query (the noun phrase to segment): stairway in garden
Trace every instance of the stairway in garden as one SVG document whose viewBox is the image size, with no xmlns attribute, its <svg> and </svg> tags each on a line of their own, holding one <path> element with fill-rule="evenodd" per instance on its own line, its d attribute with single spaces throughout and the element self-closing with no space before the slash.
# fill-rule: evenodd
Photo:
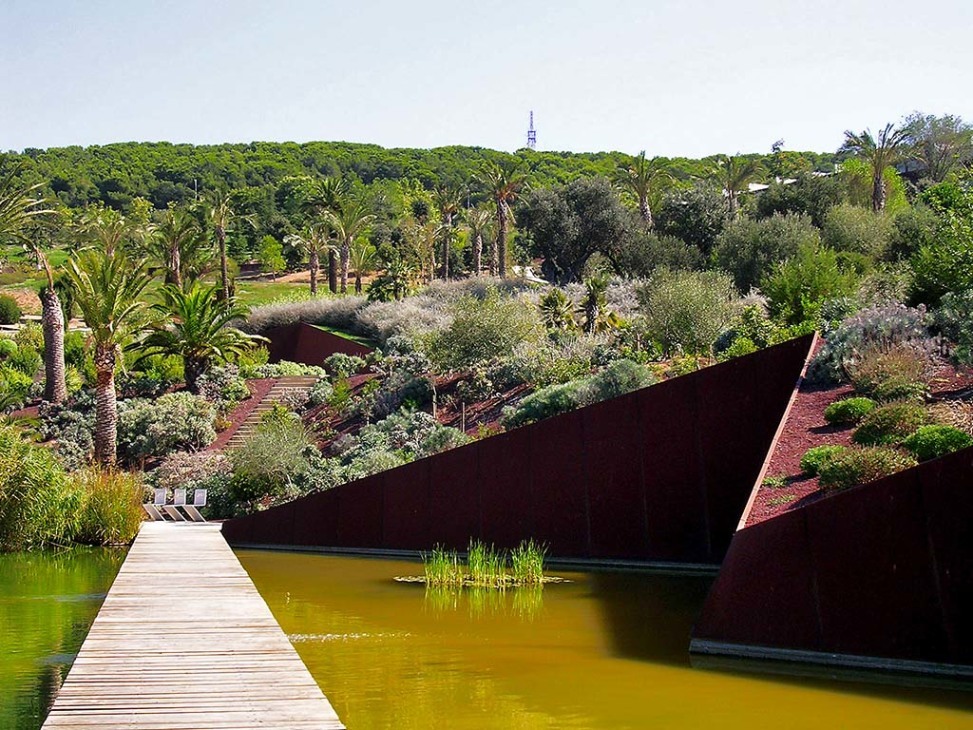
<svg viewBox="0 0 973 730">
<path fill-rule="evenodd" d="M 290 398 L 295 394 L 306 394 L 318 379 L 312 376 L 293 376 L 278 378 L 266 395 L 250 413 L 231 436 L 225 447 L 227 449 L 235 448 L 243 444 L 256 428 L 265 414 L 272 409 L 274 405 Z"/>
</svg>

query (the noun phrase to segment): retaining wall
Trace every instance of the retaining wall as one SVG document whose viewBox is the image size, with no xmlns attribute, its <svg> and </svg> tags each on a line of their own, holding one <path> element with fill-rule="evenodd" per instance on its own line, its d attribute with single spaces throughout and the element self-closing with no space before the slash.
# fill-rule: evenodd
<svg viewBox="0 0 973 730">
<path fill-rule="evenodd" d="M 813 338 L 807 336 L 567 414 L 561 415 L 249 516 L 225 522 L 222 531 L 231 544 L 425 551 L 438 544 L 464 550 L 471 536 L 507 548 L 528 537 L 547 543 L 551 557 L 667 563 L 717 564 L 722 560 L 808 353 Z"/>
<path fill-rule="evenodd" d="M 339 353 L 366 358 L 373 350 L 359 343 L 305 323 L 298 323 L 271 329 L 263 334 L 270 340 L 268 348 L 270 354 L 269 362 L 274 363 L 284 360 L 311 365 L 320 366 L 328 356 Z"/>
<path fill-rule="evenodd" d="M 827 664 L 973 676 L 973 522 L 973 452 L 970 448 L 833 496 L 737 532 L 694 631 L 691 650 L 697 653 L 798 660 Z"/>
</svg>

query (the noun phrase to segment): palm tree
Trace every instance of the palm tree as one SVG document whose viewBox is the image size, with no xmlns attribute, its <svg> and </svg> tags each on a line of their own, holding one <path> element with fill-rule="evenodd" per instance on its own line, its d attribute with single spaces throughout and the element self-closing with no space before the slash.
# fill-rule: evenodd
<svg viewBox="0 0 973 730">
<path fill-rule="evenodd" d="M 871 167 L 873 184 L 872 199 L 873 212 L 881 212 L 885 207 L 887 193 L 884 178 L 884 170 L 902 157 L 902 148 L 908 139 L 910 130 L 906 127 L 896 130 L 890 122 L 879 133 L 876 140 L 868 129 L 856 134 L 849 130 L 845 130 L 845 140 L 839 152 L 850 152 L 866 160 Z"/>
<path fill-rule="evenodd" d="M 731 156 L 720 159 L 718 171 L 719 178 L 727 198 L 728 209 L 731 219 L 736 217 L 739 206 L 738 198 L 739 194 L 748 190 L 749 183 L 756 179 L 762 170 L 760 163 L 754 159 L 747 159 Z"/>
<path fill-rule="evenodd" d="M 478 176 L 478 180 L 485 187 L 496 207 L 496 250 L 494 257 L 496 270 L 501 278 L 506 278 L 507 237 L 512 214 L 510 206 L 526 182 L 526 174 L 519 170 L 519 163 L 514 160 L 502 159 L 498 161 L 489 161 Z"/>
<path fill-rule="evenodd" d="M 46 202 L 42 197 L 35 196 L 42 184 L 23 186 L 14 179 L 24 165 L 18 165 L 0 180 L 0 241 L 9 240 L 20 241 L 26 249 L 30 249 L 38 262 L 45 269 L 47 284 L 39 292 L 42 308 L 42 325 L 45 347 L 45 380 L 44 399 L 52 403 L 60 403 L 67 399 L 64 352 L 64 315 L 55 285 L 52 269 L 35 236 L 28 235 L 30 224 L 55 212 L 45 206 Z"/>
<path fill-rule="evenodd" d="M 644 149 L 634 160 L 632 164 L 620 166 L 616 172 L 615 178 L 616 184 L 630 192 L 637 199 L 640 216 L 648 229 L 654 227 L 650 203 L 650 199 L 657 182 L 672 181 L 672 176 L 667 169 L 667 161 L 657 156 L 646 161 Z"/>
<path fill-rule="evenodd" d="M 560 289 L 555 287 L 540 299 L 539 305 L 544 323 L 548 329 L 570 331 L 576 329 L 577 323 L 574 317 L 574 305 L 570 298 Z"/>
<path fill-rule="evenodd" d="M 339 242 L 340 266 L 340 293 L 346 293 L 350 259 L 351 246 L 355 239 L 364 233 L 370 223 L 374 220 L 375 216 L 367 212 L 367 205 L 363 197 L 354 202 L 346 198 L 341 203 L 340 208 L 337 212 L 331 211 L 326 212 L 325 220 L 329 223 Z"/>
<path fill-rule="evenodd" d="M 329 215 L 340 214 L 345 204 L 348 192 L 348 184 L 344 179 L 337 177 L 329 177 L 322 180 L 313 182 L 302 204 L 302 208 L 313 215 L 319 220 L 327 219 Z M 337 293 L 337 261 L 338 249 L 331 245 L 328 249 L 328 262 L 329 288 L 332 293 Z"/>
<path fill-rule="evenodd" d="M 185 279 L 195 273 L 192 265 L 200 254 L 201 247 L 202 230 L 195 218 L 186 210 L 170 205 L 164 215 L 162 222 L 156 227 L 150 246 L 150 251 L 156 259 L 161 262 L 165 271 L 165 283 L 182 287 Z"/>
<path fill-rule="evenodd" d="M 232 320 L 245 318 L 250 309 L 231 300 L 222 301 L 218 286 L 203 288 L 194 282 L 185 291 L 178 286 L 166 285 L 159 290 L 162 302 L 152 307 L 162 317 L 171 317 L 171 324 L 162 320 L 151 325 L 151 332 L 137 344 L 146 356 L 156 354 L 176 355 L 182 358 L 187 388 L 196 393 L 199 377 L 205 373 L 215 361 L 224 362 L 247 351 L 259 342 L 265 342 L 266 338 L 248 334 L 228 325 Z"/>
<path fill-rule="evenodd" d="M 461 195 L 459 191 L 445 185 L 436 189 L 433 195 L 433 200 L 440 213 L 442 224 L 438 230 L 438 236 L 442 242 L 443 250 L 443 260 L 441 270 L 443 280 L 449 279 L 449 261 L 452 244 L 456 238 L 453 228 L 453 219 L 459 213 L 461 206 Z"/>
<path fill-rule="evenodd" d="M 293 250 L 300 252 L 302 256 L 307 256 L 310 276 L 310 290 L 312 298 L 317 295 L 317 285 L 320 266 L 320 253 L 325 252 L 332 253 L 335 248 L 332 243 L 330 228 L 323 221 L 307 226 L 301 234 L 289 234 L 284 237 L 284 245 Z"/>
<path fill-rule="evenodd" d="M 23 186 L 16 178 L 25 165 L 17 165 L 0 180 L 0 240 L 8 239 L 24 241 L 24 231 L 30 222 L 40 216 L 46 216 L 54 211 L 44 207 L 46 201 L 39 195 L 35 195 L 43 185 L 39 184 Z"/>
<path fill-rule="evenodd" d="M 353 244 L 350 251 L 351 265 L 355 272 L 355 290 L 356 294 L 362 294 L 362 279 L 363 275 L 373 270 L 377 257 L 377 249 L 370 243 L 362 239 L 357 239 Z"/>
<path fill-rule="evenodd" d="M 113 255 L 99 249 L 86 249 L 73 255 L 69 261 L 67 272 L 73 286 L 75 302 L 89 327 L 94 344 L 94 363 L 96 371 L 96 418 L 94 439 L 96 461 L 106 465 L 114 465 L 117 455 L 117 410 L 114 374 L 120 347 L 132 336 L 142 330 L 145 324 L 145 306 L 138 298 L 151 279 L 142 261 L 131 266 L 122 252 L 118 251 Z"/>
<path fill-rule="evenodd" d="M 151 233 L 152 227 L 150 223 L 144 231 L 139 231 L 136 226 L 119 211 L 97 204 L 86 209 L 79 222 L 80 237 L 86 243 L 96 245 L 110 256 L 122 249 L 141 233 Z"/>
<path fill-rule="evenodd" d="M 489 211 L 482 208 L 471 208 L 466 210 L 465 216 L 467 224 L 469 228 L 469 234 L 473 250 L 473 259 L 474 275 L 479 276 L 482 270 L 482 261 L 483 241 L 484 235 L 488 232 L 492 219 L 492 215 Z"/>
<path fill-rule="evenodd" d="M 586 293 L 578 310 L 578 312 L 584 316 L 583 327 L 584 332 L 590 334 L 607 331 L 619 327 L 620 320 L 615 312 L 608 307 L 606 294 L 609 281 L 606 276 L 595 276 L 585 281 Z"/>
<path fill-rule="evenodd" d="M 226 244 L 227 235 L 234 220 L 240 220 L 245 221 L 253 225 L 253 218 L 249 216 L 240 216 L 234 211 L 230 194 L 216 191 L 211 197 L 208 208 L 208 217 L 212 225 L 216 240 L 220 266 L 220 277 L 223 300 L 228 302 L 231 297 L 228 268 L 228 260 Z"/>
</svg>

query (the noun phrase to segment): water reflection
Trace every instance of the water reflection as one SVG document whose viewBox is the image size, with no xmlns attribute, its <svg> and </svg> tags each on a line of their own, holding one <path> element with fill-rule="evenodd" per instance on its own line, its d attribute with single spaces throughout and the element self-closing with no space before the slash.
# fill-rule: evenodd
<svg viewBox="0 0 973 730">
<path fill-rule="evenodd" d="M 525 591 L 441 594 L 391 580 L 393 576 L 413 574 L 417 566 L 404 562 L 296 554 L 243 551 L 239 557 L 287 633 L 302 637 L 294 645 L 346 724 L 354 730 L 376 728 L 789 728 L 973 728 L 971 694 L 864 688 L 817 681 L 790 681 L 692 669 L 688 662 L 687 646 L 692 623 L 709 586 L 709 579 L 617 574 L 566 574 L 573 582 L 545 586 L 540 597 Z"/>
<path fill-rule="evenodd" d="M 119 567 L 124 559 L 124 551 L 82 548 L 65 551 L 0 554 L 0 729 L 33 730 L 40 727 L 56 692 L 60 687 Z"/>
<path fill-rule="evenodd" d="M 498 590 L 476 587 L 426 586 L 424 593 L 424 608 L 436 614 L 448 612 L 466 611 L 471 619 L 481 619 L 488 616 L 511 616 L 525 622 L 532 622 L 541 614 L 543 607 L 543 586 L 527 586 Z"/>
</svg>

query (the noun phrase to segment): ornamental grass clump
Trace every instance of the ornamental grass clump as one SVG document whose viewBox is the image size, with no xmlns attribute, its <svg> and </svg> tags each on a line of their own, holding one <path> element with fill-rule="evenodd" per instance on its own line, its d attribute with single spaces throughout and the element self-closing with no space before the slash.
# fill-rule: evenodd
<svg viewBox="0 0 973 730">
<path fill-rule="evenodd" d="M 923 401 L 928 394 L 932 365 L 930 354 L 926 351 L 905 343 L 901 343 L 887 347 L 871 347 L 864 350 L 855 362 L 850 362 L 846 368 L 856 391 L 862 395 L 884 402 L 906 399 Z"/>
<path fill-rule="evenodd" d="M 897 449 L 885 447 L 866 447 L 848 449 L 820 465 L 819 481 L 820 487 L 827 491 L 838 491 L 879 479 L 917 465 L 917 461 L 910 455 Z"/>
<path fill-rule="evenodd" d="M 924 307 L 910 308 L 900 304 L 887 304 L 866 309 L 847 319 L 827 336 L 826 340 L 809 367 L 808 377 L 812 382 L 827 383 L 838 383 L 847 380 L 849 376 L 848 368 L 856 363 L 863 353 L 873 348 L 886 349 L 904 343 L 925 351 L 935 350 L 935 343 L 927 329 L 927 315 Z"/>
<path fill-rule="evenodd" d="M 142 505 L 146 497 L 146 490 L 141 474 L 91 467 L 70 475 L 84 494 L 84 504 L 79 516 L 79 523 L 75 541 L 83 544 L 98 545 L 117 545 L 129 543 L 136 535 L 143 518 Z"/>
<path fill-rule="evenodd" d="M 518 585 L 537 585 L 543 583 L 544 577 L 543 565 L 546 552 L 546 548 L 536 543 L 533 539 L 520 542 L 517 548 L 512 549 L 510 557 L 514 583 Z"/>
<path fill-rule="evenodd" d="M 921 427 L 903 442 L 903 446 L 922 461 L 940 457 L 944 455 L 973 445 L 973 438 L 967 433 L 951 426 L 941 425 L 927 425 Z"/>
<path fill-rule="evenodd" d="M 464 579 L 464 575 L 460 565 L 457 553 L 453 551 L 447 551 L 437 545 L 429 555 L 423 556 L 425 580 L 428 586 L 443 586 L 462 587 Z"/>
<path fill-rule="evenodd" d="M 929 422 L 929 416 L 921 404 L 908 401 L 899 401 L 880 406 L 871 411 L 863 420 L 852 436 L 852 442 L 864 446 L 891 446 L 900 444 L 908 437 Z"/>
<path fill-rule="evenodd" d="M 802 473 L 809 477 L 813 477 L 819 475 L 821 468 L 832 460 L 848 451 L 848 447 L 837 445 L 822 445 L 824 446 L 813 447 L 807 450 L 800 460 L 800 468 Z"/>
<path fill-rule="evenodd" d="M 516 586 L 541 586 L 546 580 L 543 571 L 546 548 L 531 540 L 522 541 L 508 556 L 512 572 L 507 573 L 508 555 L 478 540 L 470 540 L 465 566 L 461 562 L 456 551 L 448 551 L 437 545 L 430 554 L 423 554 L 424 578 L 427 586 L 461 588 L 465 586 L 476 589 L 503 589 Z"/>
<path fill-rule="evenodd" d="M 865 397 L 854 397 L 833 402 L 825 409 L 824 414 L 825 421 L 830 425 L 852 425 L 860 423 L 867 415 L 877 407 L 877 403 L 872 399 Z"/>
</svg>

